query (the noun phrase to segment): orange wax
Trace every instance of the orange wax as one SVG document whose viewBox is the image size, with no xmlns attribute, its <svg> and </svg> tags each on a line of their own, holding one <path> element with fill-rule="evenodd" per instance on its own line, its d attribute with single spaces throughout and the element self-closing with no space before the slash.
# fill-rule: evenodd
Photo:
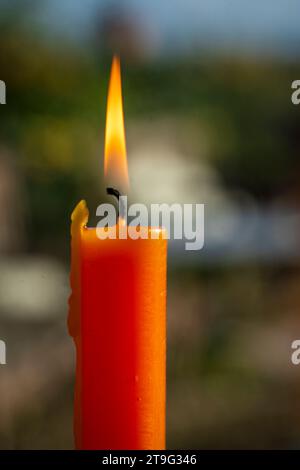
<svg viewBox="0 0 300 470">
<path fill-rule="evenodd" d="M 88 213 L 85 203 L 81 201 L 72 213 L 72 254 L 71 277 L 72 294 L 70 298 L 69 330 L 75 341 L 77 358 L 76 369 L 75 402 L 75 444 L 77 449 L 165 449 L 166 343 L 166 266 L 167 240 L 162 238 L 156 239 L 98 239 L 95 229 L 86 228 Z"/>
</svg>

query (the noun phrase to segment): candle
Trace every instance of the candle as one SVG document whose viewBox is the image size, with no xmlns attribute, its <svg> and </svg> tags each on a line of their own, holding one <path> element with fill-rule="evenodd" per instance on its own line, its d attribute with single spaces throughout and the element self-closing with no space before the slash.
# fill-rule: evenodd
<svg viewBox="0 0 300 470">
<path fill-rule="evenodd" d="M 74 338 L 76 350 L 76 366 L 74 423 L 75 445 L 77 449 L 165 449 L 166 340 L 166 260 L 167 242 L 161 229 L 159 238 L 151 239 L 152 231 L 159 229 L 148 227 L 148 239 L 98 238 L 96 228 L 87 228 L 89 214 L 85 202 L 81 200 L 72 213 L 71 236 L 71 293 L 68 323 L 70 335 Z M 105 150 L 105 174 L 114 171 L 115 181 L 126 187 L 128 182 L 119 61 L 115 58 L 113 63 L 108 96 Z M 124 223 L 121 219 L 115 229 Z"/>
</svg>

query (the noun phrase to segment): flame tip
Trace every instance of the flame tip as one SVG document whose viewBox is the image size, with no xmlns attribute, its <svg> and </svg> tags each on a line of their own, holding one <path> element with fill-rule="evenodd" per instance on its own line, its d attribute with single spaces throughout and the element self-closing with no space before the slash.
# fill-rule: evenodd
<svg viewBox="0 0 300 470">
<path fill-rule="evenodd" d="M 108 185 L 127 189 L 128 185 L 128 173 L 126 151 L 126 145 L 124 124 L 121 80 L 120 59 L 118 54 L 114 54 L 112 62 L 107 102 L 106 126 L 105 133 L 105 149 L 104 170 L 105 174 L 109 181 L 111 176 L 114 183 L 112 185 L 110 180 Z"/>
</svg>

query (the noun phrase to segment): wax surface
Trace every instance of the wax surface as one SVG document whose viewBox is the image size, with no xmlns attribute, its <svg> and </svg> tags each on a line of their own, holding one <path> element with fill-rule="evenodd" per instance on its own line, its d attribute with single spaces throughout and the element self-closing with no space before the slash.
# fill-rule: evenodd
<svg viewBox="0 0 300 470">
<path fill-rule="evenodd" d="M 73 213 L 72 220 L 72 256 L 71 277 L 72 293 L 70 301 L 69 330 L 75 340 L 77 355 L 75 398 L 75 439 L 76 447 L 82 449 L 165 449 L 166 343 L 166 261 L 167 241 L 161 238 L 156 240 L 149 239 L 101 240 L 97 237 L 95 229 L 86 228 L 88 213 L 85 204 L 81 201 Z"/>
</svg>

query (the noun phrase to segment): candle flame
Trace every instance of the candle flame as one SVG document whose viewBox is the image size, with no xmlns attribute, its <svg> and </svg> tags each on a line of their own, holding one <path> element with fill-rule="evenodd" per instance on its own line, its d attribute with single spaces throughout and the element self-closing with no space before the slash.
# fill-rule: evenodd
<svg viewBox="0 0 300 470">
<path fill-rule="evenodd" d="M 126 194 L 129 186 L 128 169 L 127 164 L 126 147 L 124 123 L 122 97 L 120 62 L 118 57 L 114 56 L 111 69 L 107 103 L 105 138 L 105 147 L 104 170 L 105 177 L 109 185 Z"/>
</svg>

